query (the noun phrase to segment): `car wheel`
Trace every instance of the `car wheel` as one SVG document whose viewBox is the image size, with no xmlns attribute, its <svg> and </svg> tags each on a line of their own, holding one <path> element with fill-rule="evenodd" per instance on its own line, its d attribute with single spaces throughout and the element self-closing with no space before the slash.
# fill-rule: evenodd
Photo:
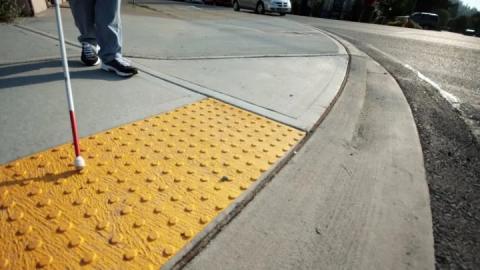
<svg viewBox="0 0 480 270">
<path fill-rule="evenodd" d="M 285 13 L 279 13 L 280 16 L 285 16 L 287 14 Z"/>
<path fill-rule="evenodd" d="M 263 2 L 259 1 L 257 4 L 255 11 L 257 13 L 261 14 L 265 14 L 265 10 Z"/>
<path fill-rule="evenodd" d="M 238 1 L 234 1 L 233 6 L 234 11 L 240 11 L 240 7 Z"/>
</svg>

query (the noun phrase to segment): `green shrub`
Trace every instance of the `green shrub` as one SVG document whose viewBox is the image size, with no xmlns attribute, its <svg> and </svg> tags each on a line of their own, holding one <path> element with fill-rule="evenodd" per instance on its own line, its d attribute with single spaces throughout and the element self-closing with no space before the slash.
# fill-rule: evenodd
<svg viewBox="0 0 480 270">
<path fill-rule="evenodd" d="M 15 0 L 0 0 L 0 22 L 5 22 L 10 23 L 14 21 L 16 17 L 17 17 L 21 14 L 22 10 L 22 9 Z"/>
<path fill-rule="evenodd" d="M 439 15 L 439 22 L 438 26 L 441 28 L 443 28 L 448 25 L 447 24 L 450 18 L 450 13 L 445 9 L 436 9 L 438 10 L 434 10 L 434 14 L 435 13 Z"/>
<path fill-rule="evenodd" d="M 404 24 L 404 27 L 408 28 L 423 29 L 419 24 L 410 19 Z"/>
<path fill-rule="evenodd" d="M 405 23 L 399 20 L 395 20 L 393 21 L 388 21 L 386 24 L 390 26 L 394 26 L 403 27 L 404 24 Z"/>
</svg>

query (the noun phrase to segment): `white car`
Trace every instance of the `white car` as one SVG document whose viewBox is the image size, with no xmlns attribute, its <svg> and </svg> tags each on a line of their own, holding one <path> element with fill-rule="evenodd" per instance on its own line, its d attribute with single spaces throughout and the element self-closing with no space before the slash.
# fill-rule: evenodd
<svg viewBox="0 0 480 270">
<path fill-rule="evenodd" d="M 291 4 L 290 0 L 233 0 L 232 4 L 235 11 L 239 11 L 241 9 L 247 9 L 254 10 L 256 13 L 263 14 L 266 12 L 274 12 L 279 13 L 282 17 L 287 13 L 291 13 Z"/>
</svg>

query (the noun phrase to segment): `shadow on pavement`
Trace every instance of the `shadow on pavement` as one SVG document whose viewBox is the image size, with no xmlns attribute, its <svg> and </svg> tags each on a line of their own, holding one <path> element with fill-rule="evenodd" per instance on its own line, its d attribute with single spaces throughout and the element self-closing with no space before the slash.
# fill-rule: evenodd
<svg viewBox="0 0 480 270">
<path fill-rule="evenodd" d="M 58 180 L 63 178 L 67 178 L 72 176 L 78 174 L 78 170 L 72 169 L 70 170 L 65 171 L 55 174 L 51 174 L 46 176 L 42 176 L 34 178 L 27 178 L 11 180 L 7 180 L 2 182 L 0 182 L 0 187 L 5 187 L 21 185 L 26 185 L 31 181 L 35 182 L 39 181 L 46 182 L 54 182 Z"/>
<path fill-rule="evenodd" d="M 0 89 L 4 89 L 31 85 L 36 84 L 46 83 L 54 81 L 63 81 L 64 79 L 63 70 L 57 70 L 62 68 L 60 60 L 48 60 L 45 61 L 21 64 L 17 64 L 5 66 L 0 66 Z M 70 73 L 71 79 L 84 79 L 95 80 L 114 81 L 123 80 L 124 78 L 119 77 L 114 74 L 103 71 L 98 68 L 91 68 L 83 66 L 79 61 L 69 61 Z M 24 75 L 19 75 L 23 73 L 28 73 Z M 80 68 L 85 68 L 84 70 L 80 70 Z"/>
</svg>

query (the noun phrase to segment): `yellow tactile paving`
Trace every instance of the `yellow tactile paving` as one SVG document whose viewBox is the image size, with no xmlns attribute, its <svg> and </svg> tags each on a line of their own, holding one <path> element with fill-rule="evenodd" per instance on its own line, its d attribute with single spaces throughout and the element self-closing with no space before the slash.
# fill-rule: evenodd
<svg viewBox="0 0 480 270">
<path fill-rule="evenodd" d="M 0 269 L 33 269 L 38 268 L 61 269 L 140 269 L 157 268 L 163 264 L 187 243 L 236 198 L 243 192 L 304 136 L 302 132 L 259 116 L 212 99 L 207 99 L 173 111 L 107 131 L 81 140 L 87 168 L 78 174 L 71 165 L 73 148 L 69 145 L 64 145 L 0 166 Z"/>
</svg>

